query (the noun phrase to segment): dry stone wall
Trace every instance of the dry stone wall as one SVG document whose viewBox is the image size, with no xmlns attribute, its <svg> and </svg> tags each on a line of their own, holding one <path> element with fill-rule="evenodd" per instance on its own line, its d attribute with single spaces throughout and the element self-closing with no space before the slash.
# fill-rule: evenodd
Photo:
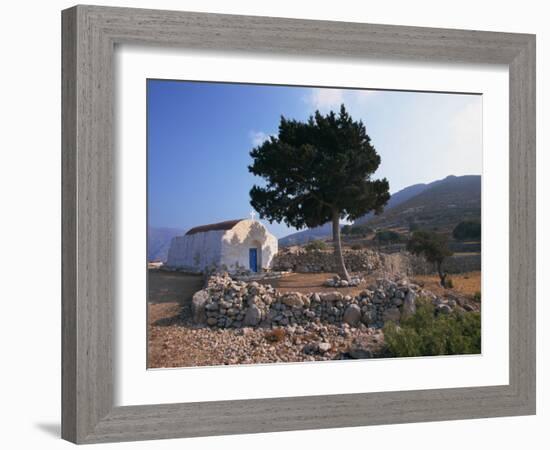
<svg viewBox="0 0 550 450">
<path fill-rule="evenodd" d="M 307 251 L 303 249 L 287 248 L 279 250 L 273 261 L 273 269 L 284 271 L 288 270 L 305 273 L 312 272 L 338 272 L 338 264 L 333 252 L 316 250 L 312 251 Z M 354 251 L 344 251 L 344 260 L 349 271 L 356 272 L 371 272 L 379 268 L 382 262 L 380 253 L 370 250 L 360 250 Z"/>
<path fill-rule="evenodd" d="M 228 274 L 211 275 L 206 287 L 194 295 L 192 302 L 193 319 L 196 323 L 221 328 L 238 328 L 242 327 L 303 325 L 311 322 L 337 324 L 345 323 L 352 327 L 366 326 L 378 328 L 383 326 L 387 320 L 396 322 L 415 313 L 416 309 L 416 300 L 419 296 L 431 298 L 443 304 L 435 295 L 404 279 L 393 281 L 386 279 L 380 279 L 373 285 L 353 297 L 336 291 L 304 294 L 297 292 L 279 292 L 269 285 L 265 285 L 254 282 L 235 281 Z"/>
<path fill-rule="evenodd" d="M 436 273 L 434 265 L 429 263 L 422 257 L 416 256 L 407 252 L 387 253 L 382 253 L 372 250 L 364 249 L 362 250 L 348 250 L 344 252 L 345 263 L 349 271 L 356 272 L 371 273 L 377 271 L 385 274 L 407 276 Z M 273 262 L 273 270 L 284 271 L 291 271 L 305 273 L 314 272 L 338 272 L 338 265 L 332 251 L 307 251 L 303 249 L 287 248 L 279 251 Z M 466 255 L 455 255 L 445 260 L 443 266 L 444 270 L 451 274 L 481 270 L 481 254 L 468 254 Z"/>
</svg>

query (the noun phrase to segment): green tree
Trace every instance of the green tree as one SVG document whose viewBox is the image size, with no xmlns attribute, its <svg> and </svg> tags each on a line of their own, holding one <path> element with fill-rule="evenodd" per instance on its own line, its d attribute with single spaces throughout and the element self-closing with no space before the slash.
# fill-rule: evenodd
<svg viewBox="0 0 550 450">
<path fill-rule="evenodd" d="M 461 221 L 453 230 L 453 237 L 458 240 L 475 239 L 481 239 L 481 223 L 474 221 Z"/>
<path fill-rule="evenodd" d="M 448 248 L 448 240 L 445 235 L 429 231 L 415 231 L 407 244 L 407 248 L 412 254 L 424 256 L 428 262 L 435 264 L 440 278 L 440 283 L 442 287 L 447 287 L 446 279 L 447 273 L 442 270 L 442 265 L 445 258 L 450 256 L 454 253 Z"/>
<path fill-rule="evenodd" d="M 331 222 L 335 253 L 338 262 L 340 275 L 345 279 L 350 280 L 343 258 L 340 235 L 340 219 L 346 219 L 352 221 L 372 211 L 379 214 L 389 199 L 389 184 L 386 179 L 378 180 L 370 179 L 380 164 L 380 157 L 373 146 L 362 121 L 354 121 L 342 104 L 339 114 L 332 112 L 323 116 L 317 110 L 306 123 L 281 117 L 278 134 L 256 147 L 250 152 L 253 162 L 249 167 L 250 172 L 265 179 L 266 186 L 254 185 L 250 192 L 251 204 L 261 217 L 273 222 L 283 222 L 298 229 L 307 227 L 312 228 Z"/>
<path fill-rule="evenodd" d="M 381 244 L 387 244 L 399 242 L 401 239 L 401 235 L 398 233 L 392 230 L 381 230 L 376 232 L 375 239 Z"/>
</svg>

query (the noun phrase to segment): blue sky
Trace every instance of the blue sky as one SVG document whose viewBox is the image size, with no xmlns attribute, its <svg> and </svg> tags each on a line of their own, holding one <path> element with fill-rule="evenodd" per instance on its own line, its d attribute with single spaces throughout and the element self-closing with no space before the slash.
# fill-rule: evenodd
<svg viewBox="0 0 550 450">
<path fill-rule="evenodd" d="M 247 167 L 251 162 L 249 151 L 277 131 L 280 115 L 304 121 L 317 109 L 325 113 L 344 103 L 354 119 L 362 119 L 382 162 L 374 177 L 389 179 L 391 193 L 413 184 L 433 181 L 450 175 L 481 174 L 482 140 L 482 97 L 478 95 L 357 90 L 153 80 L 148 80 L 147 100 L 148 152 L 148 226 L 186 229 L 197 225 L 250 216 L 249 191 L 253 184 L 260 184 L 261 180 L 250 174 Z M 273 224 L 268 227 L 278 238 L 295 231 L 282 224 Z"/>
</svg>

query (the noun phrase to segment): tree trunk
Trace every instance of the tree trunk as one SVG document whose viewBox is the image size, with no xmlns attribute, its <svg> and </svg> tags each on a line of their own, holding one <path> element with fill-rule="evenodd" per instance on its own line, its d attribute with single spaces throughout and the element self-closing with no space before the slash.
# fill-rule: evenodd
<svg viewBox="0 0 550 450">
<path fill-rule="evenodd" d="M 446 288 L 446 281 L 447 273 L 444 273 L 442 270 L 442 261 L 438 261 L 437 264 L 438 276 L 439 274 L 440 280 L 440 285 L 444 288 Z"/>
<path fill-rule="evenodd" d="M 342 251 L 341 242 L 339 220 L 339 214 L 336 210 L 334 213 L 333 211 L 332 228 L 333 238 L 335 257 L 337 260 L 339 268 L 339 276 L 347 281 L 351 281 L 350 275 L 348 273 L 346 268 Z"/>
</svg>

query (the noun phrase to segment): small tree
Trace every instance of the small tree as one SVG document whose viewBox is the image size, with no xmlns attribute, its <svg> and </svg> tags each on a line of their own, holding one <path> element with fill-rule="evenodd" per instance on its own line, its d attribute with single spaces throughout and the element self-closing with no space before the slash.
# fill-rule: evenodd
<svg viewBox="0 0 550 450">
<path fill-rule="evenodd" d="M 424 256 L 428 262 L 436 265 L 440 281 L 441 286 L 445 288 L 447 285 L 446 281 L 447 273 L 442 270 L 442 265 L 445 258 L 450 256 L 454 253 L 448 248 L 448 240 L 446 236 L 438 233 L 427 231 L 415 231 L 407 244 L 407 248 L 412 254 Z"/>
<path fill-rule="evenodd" d="M 376 232 L 375 239 L 381 244 L 389 244 L 399 242 L 401 239 L 401 235 L 398 233 L 392 230 L 381 230 Z"/>
<path fill-rule="evenodd" d="M 454 228 L 453 233 L 453 237 L 458 240 L 474 239 L 477 240 L 481 239 L 481 226 L 480 222 L 472 221 L 462 221 Z"/>
<path fill-rule="evenodd" d="M 306 227 L 313 228 L 331 221 L 335 253 L 342 278 L 350 280 L 343 258 L 340 235 L 340 219 L 354 220 L 372 211 L 378 214 L 389 199 L 389 182 L 385 179 L 372 181 L 371 177 L 380 165 L 380 157 L 373 146 L 362 122 L 353 120 L 342 105 L 338 115 L 332 112 L 323 117 L 318 111 L 305 122 L 280 118 L 278 137 L 272 137 L 250 152 L 253 162 L 249 167 L 250 172 L 267 180 L 265 186 L 253 186 L 250 192 L 251 204 L 261 217 L 273 222 L 283 222 L 298 229 Z"/>
</svg>

